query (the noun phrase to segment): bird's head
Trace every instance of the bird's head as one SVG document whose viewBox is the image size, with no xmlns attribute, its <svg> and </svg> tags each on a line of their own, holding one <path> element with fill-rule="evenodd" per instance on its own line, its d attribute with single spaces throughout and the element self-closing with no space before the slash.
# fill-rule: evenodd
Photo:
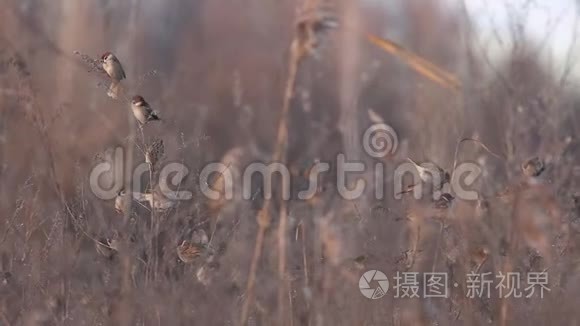
<svg viewBox="0 0 580 326">
<path fill-rule="evenodd" d="M 139 95 L 137 95 L 132 98 L 132 102 L 131 103 L 136 106 L 144 106 L 146 103 L 143 97 Z"/>
<path fill-rule="evenodd" d="M 114 55 L 110 52 L 106 51 L 108 52 L 106 52 L 101 56 L 101 60 L 106 61 L 112 60 L 114 57 Z"/>
</svg>

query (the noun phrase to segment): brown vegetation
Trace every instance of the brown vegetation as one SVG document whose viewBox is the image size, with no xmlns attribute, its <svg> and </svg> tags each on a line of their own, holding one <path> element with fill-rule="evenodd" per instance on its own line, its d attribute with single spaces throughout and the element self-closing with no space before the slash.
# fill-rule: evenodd
<svg viewBox="0 0 580 326">
<path fill-rule="evenodd" d="M 461 325 L 578 324 L 575 303 L 580 295 L 578 272 L 580 195 L 578 179 L 580 99 L 572 87 L 574 46 L 565 60 L 548 63 L 540 57 L 543 46 L 517 32 L 502 36 L 513 46 L 492 61 L 477 39 L 478 31 L 466 9 L 424 0 L 393 1 L 390 7 L 378 1 L 303 1 L 206 1 L 32 1 L 4 0 L 0 22 L 0 325 Z M 292 187 L 292 201 L 281 200 L 277 182 L 272 200 L 263 198 L 264 191 L 255 179 L 252 200 L 207 200 L 200 191 L 198 176 L 206 163 L 221 161 L 231 170 L 237 194 L 243 168 L 253 161 L 285 162 L 292 172 L 292 185 L 304 185 L 314 162 L 331 162 L 331 170 L 323 175 L 316 197 L 306 202 L 296 199 L 297 187 Z M 450 196 L 436 202 L 405 195 L 402 200 L 394 200 L 392 171 L 410 157 L 418 161 L 432 160 L 449 172 L 460 162 L 477 162 L 484 172 L 474 185 L 481 197 L 473 202 Z M 369 269 L 382 270 L 392 282 L 396 272 L 448 272 L 450 297 L 445 299 L 396 299 L 390 291 L 380 300 L 365 299 L 358 290 L 359 277 Z M 500 299 L 493 288 L 490 299 L 466 298 L 468 272 L 549 272 L 549 291 L 542 297 Z M 368 182 L 368 191 L 357 201 L 342 200 L 336 190 L 336 154 L 371 165 L 385 163 L 385 199 L 374 199 L 375 175 L 372 169 L 357 176 Z M 114 161 L 116 147 L 124 148 L 124 173 L 103 176 L 106 182 L 121 181 L 128 200 L 101 200 L 92 193 L 88 177 L 97 163 Z M 185 164 L 190 172 L 177 188 L 193 191 L 193 198 L 159 209 L 156 179 L 165 163 Z M 381 119 L 398 131 L 398 151 L 379 160 L 366 155 L 360 143 L 365 129 Z M 106 51 L 115 52 L 128 75 L 117 100 L 107 96 L 109 82 L 97 59 Z M 128 102 L 136 93 L 142 94 L 163 119 L 138 128 Z M 146 162 L 142 189 L 132 189 L 132 170 Z M 223 193 L 225 182 L 219 175 L 210 181 L 212 188 Z"/>
</svg>

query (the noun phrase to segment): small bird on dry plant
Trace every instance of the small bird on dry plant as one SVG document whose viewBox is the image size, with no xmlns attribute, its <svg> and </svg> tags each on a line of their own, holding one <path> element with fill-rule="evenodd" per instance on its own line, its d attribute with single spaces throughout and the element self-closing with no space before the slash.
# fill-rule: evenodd
<svg viewBox="0 0 580 326">
<path fill-rule="evenodd" d="M 126 201 L 130 200 L 130 197 L 129 197 L 124 189 L 121 189 L 117 194 L 116 198 L 115 199 L 115 209 L 118 213 L 123 214 L 125 214 L 128 202 Z"/>
<path fill-rule="evenodd" d="M 450 175 L 444 170 L 434 163 L 432 162 L 425 162 L 419 165 L 416 162 L 409 158 L 406 159 L 414 165 L 417 170 L 422 181 L 426 183 L 433 183 L 437 188 L 435 189 L 441 189 L 444 184 L 450 181 Z"/>
<path fill-rule="evenodd" d="M 193 262 L 196 258 L 200 257 L 206 251 L 209 239 L 205 231 L 201 229 L 193 231 L 190 240 L 183 240 L 181 244 L 177 248 L 177 253 L 180 260 L 185 263 L 189 263 Z"/>
<path fill-rule="evenodd" d="M 450 181 L 450 177 L 449 173 L 444 170 L 434 163 L 432 162 L 425 162 L 419 165 L 416 162 L 409 158 L 406 159 L 415 166 L 418 172 L 420 178 L 422 182 L 432 185 L 435 192 L 442 189 L 444 185 Z M 415 188 L 418 184 L 412 184 L 405 190 L 401 192 L 401 194 L 409 192 Z"/>
<path fill-rule="evenodd" d="M 110 86 L 108 91 L 108 95 L 113 98 L 118 98 L 119 90 L 119 85 L 120 81 L 126 78 L 125 73 L 120 62 L 116 56 L 110 52 L 106 52 L 101 56 L 102 66 L 107 74 L 111 79 L 112 82 Z"/>
<path fill-rule="evenodd" d="M 103 70 L 104 69 L 107 74 L 113 81 L 118 82 L 126 78 L 125 73 L 120 62 L 116 56 L 110 52 L 105 52 L 101 57 Z"/>
<path fill-rule="evenodd" d="M 137 95 L 132 98 L 131 105 L 132 110 L 135 117 L 137 119 L 141 126 L 146 124 L 147 122 L 157 120 L 161 120 L 157 114 L 144 99 L 141 95 Z"/>
<path fill-rule="evenodd" d="M 204 248 L 202 245 L 191 242 L 192 241 L 183 240 L 181 244 L 177 248 L 177 255 L 181 261 L 187 264 L 192 263 L 196 258 L 200 257 L 202 253 Z"/>
<path fill-rule="evenodd" d="M 522 171 L 526 177 L 537 177 L 541 175 L 545 169 L 545 165 L 543 161 L 543 160 L 536 156 L 529 159 L 524 162 L 521 167 Z"/>
</svg>

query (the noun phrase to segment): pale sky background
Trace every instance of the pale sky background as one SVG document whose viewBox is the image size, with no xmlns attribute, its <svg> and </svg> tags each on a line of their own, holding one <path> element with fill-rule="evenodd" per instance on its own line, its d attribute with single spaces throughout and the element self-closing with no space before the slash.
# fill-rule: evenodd
<svg viewBox="0 0 580 326">
<path fill-rule="evenodd" d="M 537 46 L 545 42 L 539 54 L 549 64 L 553 64 L 555 69 L 561 71 L 569 55 L 574 62 L 580 60 L 580 39 L 576 40 L 575 46 L 570 50 L 574 35 L 580 33 L 578 17 L 579 13 L 580 1 L 575 0 L 444 0 L 453 5 L 460 5 L 462 1 L 466 4 L 468 11 L 473 22 L 477 24 L 481 33 L 480 43 L 487 46 L 490 55 L 501 55 L 502 51 L 510 48 L 510 24 L 512 24 L 510 17 L 518 17 L 527 36 Z M 580 76 L 580 62 L 574 68 L 574 73 L 576 77 Z M 504 43 L 500 45 L 493 33 L 495 29 Z"/>
<path fill-rule="evenodd" d="M 488 57 L 492 60 L 500 58 L 511 48 L 511 39 L 510 26 L 514 20 L 520 22 L 526 38 L 539 49 L 538 54 L 545 64 L 549 65 L 560 74 L 569 56 L 572 61 L 579 61 L 574 67 L 574 74 L 576 78 L 580 77 L 580 22 L 575 20 L 580 19 L 580 0 L 439 0 L 442 6 L 459 13 L 463 13 L 463 4 L 465 4 L 471 21 L 475 26 L 480 35 L 478 47 L 485 49 Z M 397 22 L 397 4 L 407 0 L 366 0 L 374 3 L 383 5 L 392 15 L 391 19 L 396 23 L 404 24 L 404 21 Z M 397 38 L 397 31 L 388 31 L 385 36 Z M 578 37 L 571 51 L 570 49 L 575 33 Z M 539 44 L 544 44 L 541 48 Z"/>
</svg>

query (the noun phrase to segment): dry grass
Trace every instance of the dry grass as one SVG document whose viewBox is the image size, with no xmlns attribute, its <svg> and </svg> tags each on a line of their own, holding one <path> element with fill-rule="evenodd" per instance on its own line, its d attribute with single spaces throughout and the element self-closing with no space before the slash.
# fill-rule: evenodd
<svg viewBox="0 0 580 326">
<path fill-rule="evenodd" d="M 294 16 L 295 2 L 234 1 L 226 7 L 214 1 L 187 2 L 170 0 L 165 8 L 137 1 L 125 4 L 88 2 L 56 5 L 48 0 L 28 5 L 7 0 L 8 14 L 0 12 L 0 212 L 0 317 L 1 325 L 474 325 L 577 324 L 575 304 L 580 294 L 578 273 L 580 194 L 579 186 L 578 95 L 561 79 L 575 77 L 567 69 L 563 77 L 537 58 L 532 42 L 522 40 L 499 61 L 490 61 L 474 42 L 457 42 L 475 32 L 460 9 L 440 8 L 436 1 L 412 0 L 398 3 L 406 22 L 402 28 L 380 5 L 305 1 Z M 450 173 L 461 162 L 476 162 L 484 171 L 473 187 L 481 196 L 477 201 L 454 200 L 444 203 L 404 196 L 402 200 L 394 200 L 391 172 L 409 156 L 418 161 L 434 160 Z M 258 178 L 253 180 L 252 199 L 205 200 L 199 186 L 199 175 L 206 163 L 221 161 L 232 175 L 238 196 L 243 168 L 253 161 L 275 161 L 287 164 L 292 172 L 291 200 L 281 200 L 282 185 L 275 178 L 273 199 L 265 199 Z M 155 202 L 128 200 L 124 215 L 116 212 L 114 200 L 100 200 L 90 191 L 90 169 L 102 162 L 115 163 L 114 147 L 123 147 L 123 163 L 102 179 L 120 184 L 129 192 L 149 193 L 160 187 L 155 180 L 167 163 L 184 163 L 189 173 L 170 187 L 193 192 L 193 197 L 166 210 L 153 210 Z M 356 201 L 341 200 L 336 187 L 336 154 L 364 154 L 358 142 L 367 126 L 377 121 L 389 123 L 399 134 L 399 151 L 380 160 L 360 156 L 367 166 L 385 164 L 385 177 L 376 177 L 371 170 L 360 175 L 369 182 L 369 191 Z M 366 270 L 381 269 L 393 283 L 396 272 L 448 272 L 450 297 L 438 300 L 393 298 L 393 287 L 381 300 L 368 300 L 359 293 L 358 280 Z M 467 273 L 549 272 L 551 290 L 543 297 L 500 299 L 494 288 L 489 299 L 467 297 Z M 94 58 L 107 49 L 116 53 L 127 72 L 118 100 L 107 96 L 108 82 Z M 163 121 L 138 128 L 127 101 L 137 91 L 160 113 Z M 306 202 L 297 199 L 317 161 L 332 163 L 330 171 L 321 175 L 316 196 Z M 535 155 L 544 161 L 545 169 L 538 178 L 522 172 L 522 164 Z M 224 195 L 225 177 L 216 174 L 210 182 L 212 188 Z M 143 168 L 141 189 L 134 189 L 132 171 Z M 385 198 L 375 199 L 371 190 L 385 185 Z M 337 25 L 337 16 L 354 18 Z M 374 36 L 386 30 L 393 38 Z"/>
</svg>

